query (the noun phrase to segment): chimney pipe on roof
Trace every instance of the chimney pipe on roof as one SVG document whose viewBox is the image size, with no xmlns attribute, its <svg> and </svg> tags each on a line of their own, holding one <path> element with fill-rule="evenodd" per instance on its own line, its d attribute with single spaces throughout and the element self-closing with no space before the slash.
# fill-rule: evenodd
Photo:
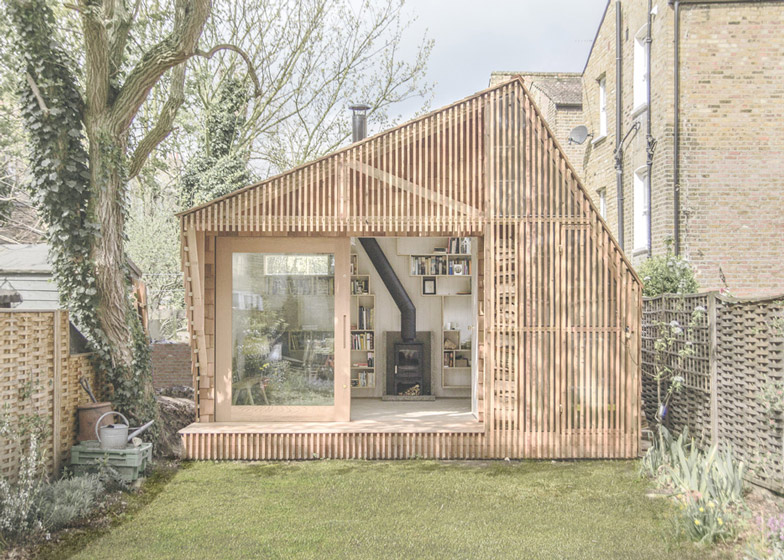
<svg viewBox="0 0 784 560">
<path fill-rule="evenodd" d="M 367 112 L 370 108 L 370 106 L 362 104 L 356 104 L 349 107 L 353 113 L 352 120 L 352 142 L 357 142 L 363 140 L 367 134 Z"/>
</svg>

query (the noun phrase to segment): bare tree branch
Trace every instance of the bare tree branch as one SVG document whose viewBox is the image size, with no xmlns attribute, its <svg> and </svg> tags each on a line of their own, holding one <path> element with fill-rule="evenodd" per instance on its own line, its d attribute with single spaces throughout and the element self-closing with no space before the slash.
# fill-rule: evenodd
<svg viewBox="0 0 784 560">
<path fill-rule="evenodd" d="M 152 150 L 170 134 L 173 129 L 173 124 L 178 110 L 185 100 L 184 89 L 187 62 L 183 62 L 172 69 L 172 80 L 169 91 L 169 95 L 161 110 L 153 128 L 149 130 L 135 148 L 128 167 L 128 179 L 132 179 L 138 175 Z"/>
<path fill-rule="evenodd" d="M 240 55 L 246 63 L 250 74 L 254 83 L 254 97 L 260 97 L 262 93 L 261 85 L 258 77 L 255 71 L 254 66 L 250 57 L 244 50 L 237 46 L 230 44 L 218 44 L 209 51 L 196 50 L 195 55 L 209 59 L 216 53 L 221 50 L 227 50 L 232 51 Z"/>
<path fill-rule="evenodd" d="M 182 20 L 176 23 L 174 28 L 170 34 L 147 51 L 129 74 L 120 90 L 111 110 L 110 121 L 115 134 L 119 134 L 127 129 L 152 88 L 166 71 L 193 56 L 204 25 L 210 12 L 211 4 L 210 0 L 179 0 L 176 12 L 182 10 L 183 14 Z"/>
<path fill-rule="evenodd" d="M 103 21 L 102 6 L 89 0 L 80 0 L 79 9 L 82 21 L 85 50 L 86 73 L 87 77 L 86 100 L 90 115 L 95 116 L 102 113 L 106 106 L 109 92 L 109 69 L 107 53 L 109 49 L 107 29 Z M 86 125 L 90 126 L 89 118 Z"/>
<path fill-rule="evenodd" d="M 105 0 L 106 10 L 106 17 L 112 23 L 109 27 L 109 48 L 108 52 L 110 67 L 110 75 L 116 75 L 120 70 L 134 15 L 139 5 L 138 0 L 136 6 L 133 11 L 129 11 L 125 5 L 125 0 Z"/>
<path fill-rule="evenodd" d="M 49 115 L 49 110 L 34 79 L 30 73 L 26 71 L 26 79 L 32 90 L 40 108 L 45 115 Z"/>
</svg>

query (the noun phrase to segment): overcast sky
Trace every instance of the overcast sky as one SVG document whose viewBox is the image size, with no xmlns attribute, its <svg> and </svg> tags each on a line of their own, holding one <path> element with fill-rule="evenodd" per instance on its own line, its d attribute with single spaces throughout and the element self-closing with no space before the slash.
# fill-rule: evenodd
<svg viewBox="0 0 784 560">
<path fill-rule="evenodd" d="M 578 72 L 582 70 L 605 7 L 608 0 L 408 0 L 407 10 L 418 17 L 412 29 L 412 36 L 421 36 L 425 31 L 435 42 L 428 69 L 428 79 L 436 84 L 431 106 L 434 110 L 488 87 L 490 73 L 495 70 L 516 71 L 569 71 Z M 400 108 L 405 120 L 416 108 L 418 102 L 411 107 Z"/>
</svg>

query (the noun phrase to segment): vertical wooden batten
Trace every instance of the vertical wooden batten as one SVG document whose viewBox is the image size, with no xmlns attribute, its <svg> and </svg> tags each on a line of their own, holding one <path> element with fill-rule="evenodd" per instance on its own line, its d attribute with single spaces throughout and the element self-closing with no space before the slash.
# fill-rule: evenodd
<svg viewBox="0 0 784 560">
<path fill-rule="evenodd" d="M 195 358 L 211 367 L 198 369 L 199 421 L 213 421 L 214 342 L 209 333 L 214 327 L 214 308 L 214 260 L 204 268 L 205 250 L 216 237 L 231 235 L 266 237 L 351 236 L 468 236 L 477 238 L 480 297 L 478 304 L 478 416 L 485 425 L 481 436 L 470 435 L 472 452 L 453 453 L 461 439 L 430 434 L 432 446 L 422 434 L 400 434 L 400 438 L 350 434 L 312 435 L 298 439 L 287 435 L 240 437 L 241 445 L 261 446 L 260 457 L 275 458 L 301 453 L 296 449 L 328 449 L 333 456 L 404 457 L 410 448 L 424 450 L 427 456 L 535 457 L 539 458 L 634 457 L 639 449 L 641 290 L 639 280 L 594 206 L 521 80 L 515 79 L 284 173 L 181 214 L 187 303 Z M 188 438 L 189 457 L 211 456 L 204 446 L 225 445 L 227 435 L 217 433 Z M 233 458 L 232 445 L 222 456 Z"/>
</svg>

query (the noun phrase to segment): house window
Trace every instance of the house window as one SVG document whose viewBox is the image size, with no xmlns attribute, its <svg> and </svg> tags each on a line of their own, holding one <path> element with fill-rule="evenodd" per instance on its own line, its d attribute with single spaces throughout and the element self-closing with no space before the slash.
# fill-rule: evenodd
<svg viewBox="0 0 784 560">
<path fill-rule="evenodd" d="M 601 77 L 598 82 L 599 86 L 599 138 L 607 136 L 607 106 L 606 83 L 606 77 Z"/>
<path fill-rule="evenodd" d="M 606 203 L 606 190 L 607 189 L 603 188 L 598 191 L 599 203 L 599 211 L 602 218 L 606 219 L 607 208 Z"/>
<path fill-rule="evenodd" d="M 647 172 L 647 168 L 643 167 L 634 172 L 634 251 L 639 252 L 648 251 L 649 247 L 648 243 L 650 228 L 650 211 L 648 204 L 650 184 Z"/>
<path fill-rule="evenodd" d="M 635 37 L 634 46 L 633 83 L 633 90 L 634 110 L 636 111 L 647 105 L 647 85 L 649 73 L 647 52 L 648 54 L 649 45 L 646 41 L 647 33 L 647 25 L 644 25 L 637 33 Z"/>
</svg>

